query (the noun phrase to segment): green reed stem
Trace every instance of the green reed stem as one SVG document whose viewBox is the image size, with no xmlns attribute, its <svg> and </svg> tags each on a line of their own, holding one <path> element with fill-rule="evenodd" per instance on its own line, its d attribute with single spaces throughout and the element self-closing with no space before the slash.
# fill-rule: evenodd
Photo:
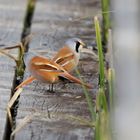
<svg viewBox="0 0 140 140">
<path fill-rule="evenodd" d="M 106 45 L 107 45 L 108 37 L 108 30 L 110 27 L 110 11 L 109 13 L 110 8 L 109 10 L 110 4 L 110 0 L 102 0 L 101 3 L 102 7 L 102 11 L 103 23 L 103 29 L 102 27 L 103 35 L 103 44 Z"/>
<path fill-rule="evenodd" d="M 108 71 L 108 76 L 109 90 L 109 105 L 111 112 L 113 107 L 113 102 L 114 88 L 114 73 L 113 69 L 110 68 Z"/>
<path fill-rule="evenodd" d="M 97 17 L 95 17 L 94 20 L 95 25 L 96 37 L 97 46 L 98 50 L 99 62 L 99 76 L 100 76 L 99 80 L 99 84 L 101 88 L 104 88 L 105 84 L 105 80 L 104 69 L 104 60 L 102 48 L 102 44 L 100 31 L 100 27 L 99 22 Z"/>
<path fill-rule="evenodd" d="M 92 98 L 88 92 L 84 85 L 82 85 L 83 90 L 87 101 L 89 110 L 91 114 L 92 122 L 94 123 L 96 119 L 96 114 L 94 110 L 94 106 L 93 103 Z M 81 80 L 80 72 L 76 69 L 76 72 L 80 80 L 83 82 L 82 78 Z"/>
</svg>

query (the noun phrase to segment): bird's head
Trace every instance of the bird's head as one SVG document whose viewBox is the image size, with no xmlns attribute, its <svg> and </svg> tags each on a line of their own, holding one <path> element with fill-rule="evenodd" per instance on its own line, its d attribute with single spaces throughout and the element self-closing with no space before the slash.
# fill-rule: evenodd
<svg viewBox="0 0 140 140">
<path fill-rule="evenodd" d="M 78 54 L 78 53 L 82 52 L 82 51 L 85 47 L 86 45 L 85 44 L 81 39 L 77 38 L 70 38 L 72 39 L 68 39 L 65 44 L 69 47 L 76 53 Z"/>
</svg>

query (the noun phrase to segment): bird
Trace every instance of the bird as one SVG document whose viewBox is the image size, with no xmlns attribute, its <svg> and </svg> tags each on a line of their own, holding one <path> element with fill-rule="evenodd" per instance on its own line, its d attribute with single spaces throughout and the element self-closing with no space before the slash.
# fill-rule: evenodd
<svg viewBox="0 0 140 140">
<path fill-rule="evenodd" d="M 91 50 L 85 48 L 86 46 L 86 45 L 81 39 L 77 38 L 70 38 L 72 39 L 68 39 L 65 43 L 63 47 L 61 48 L 60 49 L 52 59 L 52 61 L 60 65 L 65 71 L 70 72 L 74 70 L 77 66 L 79 62 L 80 56 L 81 53 L 85 52 L 90 53 L 92 54 Z M 31 76 L 24 81 L 18 86 L 15 88 L 17 89 L 23 85 L 29 84 L 30 83 L 37 78 L 34 78 L 36 77 Z M 61 77 L 60 79 L 62 79 Z"/>
<path fill-rule="evenodd" d="M 62 79 L 60 78 L 66 79 L 72 82 L 74 82 L 78 84 L 86 86 L 88 88 L 92 88 L 92 86 L 83 82 L 70 74 L 66 71 L 63 67 L 56 63 L 54 61 L 41 56 L 36 56 L 32 58 L 31 59 L 28 66 L 29 66 L 29 71 L 30 71 L 32 76 L 31 76 L 24 81 L 18 86 L 15 88 L 17 89 L 24 86 L 28 84 L 35 79 L 39 80 L 43 82 L 53 84 L 58 82 Z"/>
<path fill-rule="evenodd" d="M 63 67 L 66 71 L 70 72 L 74 70 L 77 66 L 79 62 L 80 56 L 80 54 L 84 52 L 89 53 L 93 54 L 92 53 L 91 50 L 87 49 L 86 46 L 86 45 L 81 39 L 77 38 L 70 38 L 72 39 L 68 39 L 65 43 L 63 47 L 61 48 L 60 49 L 53 58 L 52 60 Z"/>
</svg>

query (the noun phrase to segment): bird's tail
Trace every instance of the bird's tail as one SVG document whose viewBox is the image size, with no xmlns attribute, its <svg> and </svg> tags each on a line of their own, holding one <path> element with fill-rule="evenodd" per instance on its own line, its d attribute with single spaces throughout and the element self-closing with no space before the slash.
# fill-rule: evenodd
<svg viewBox="0 0 140 140">
<path fill-rule="evenodd" d="M 79 79 L 73 76 L 68 73 L 63 73 L 59 75 L 67 79 L 72 82 L 74 82 L 78 84 L 86 86 L 88 88 L 92 88 L 94 87 L 90 85 L 83 82 Z"/>
<path fill-rule="evenodd" d="M 16 90 L 30 83 L 34 80 L 36 79 L 32 76 L 29 77 L 22 82 L 22 83 L 18 85 L 15 89 Z"/>
</svg>

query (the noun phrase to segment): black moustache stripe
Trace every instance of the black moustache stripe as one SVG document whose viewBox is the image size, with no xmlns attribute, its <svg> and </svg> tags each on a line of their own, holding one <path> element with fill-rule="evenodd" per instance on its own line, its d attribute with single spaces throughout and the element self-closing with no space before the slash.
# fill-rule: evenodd
<svg viewBox="0 0 140 140">
<path fill-rule="evenodd" d="M 76 41 L 76 51 L 78 54 L 79 50 L 80 42 Z"/>
</svg>

